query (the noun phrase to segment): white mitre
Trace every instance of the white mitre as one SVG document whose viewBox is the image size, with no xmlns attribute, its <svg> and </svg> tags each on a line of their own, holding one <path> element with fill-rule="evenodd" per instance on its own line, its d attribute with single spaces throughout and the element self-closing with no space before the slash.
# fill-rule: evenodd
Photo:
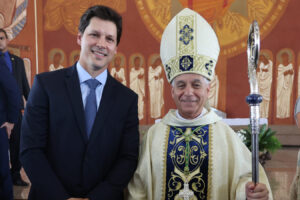
<svg viewBox="0 0 300 200">
<path fill-rule="evenodd" d="M 163 64 L 168 81 L 170 82 L 178 75 L 186 73 L 194 73 L 202 75 L 211 81 L 215 73 L 215 68 L 220 49 L 217 37 L 214 31 L 205 19 L 196 12 L 188 8 L 185 8 L 176 15 L 173 18 L 164 30 L 161 41 L 160 52 L 161 59 Z"/>
</svg>

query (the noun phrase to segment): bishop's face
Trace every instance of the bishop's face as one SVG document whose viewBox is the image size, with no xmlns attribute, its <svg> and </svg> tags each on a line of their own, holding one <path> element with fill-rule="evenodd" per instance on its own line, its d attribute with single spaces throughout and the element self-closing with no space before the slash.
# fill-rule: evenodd
<svg viewBox="0 0 300 200">
<path fill-rule="evenodd" d="M 79 33 L 77 39 L 78 44 L 81 46 L 81 49 L 79 61 L 83 68 L 92 75 L 96 76 L 102 72 L 106 69 L 113 58 L 117 51 L 117 29 L 116 25 L 112 22 L 107 20 L 103 20 L 97 17 L 93 17 L 83 33 Z"/>
<path fill-rule="evenodd" d="M 178 76 L 174 78 L 172 85 L 173 85 L 172 90 L 172 97 L 181 116 L 187 119 L 193 119 L 200 115 L 203 109 L 204 105 L 208 98 L 210 87 L 208 82 L 202 75 L 196 74 L 188 73 L 190 74 L 183 74 Z"/>
</svg>

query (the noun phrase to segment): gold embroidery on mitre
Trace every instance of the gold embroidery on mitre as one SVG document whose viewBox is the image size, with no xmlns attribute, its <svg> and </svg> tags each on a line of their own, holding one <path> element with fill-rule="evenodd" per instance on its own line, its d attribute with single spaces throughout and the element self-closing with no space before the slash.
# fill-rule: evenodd
<svg viewBox="0 0 300 200">
<path fill-rule="evenodd" d="M 214 68 L 216 64 L 216 60 L 204 55 L 197 55 L 197 28 L 195 28 L 196 24 L 197 24 L 196 19 L 196 15 L 189 15 L 187 16 L 177 16 L 176 25 L 176 56 L 168 60 L 164 66 L 168 81 L 171 82 L 173 78 L 181 74 L 188 73 L 194 73 L 202 75 L 212 81 L 214 74 Z"/>
<path fill-rule="evenodd" d="M 188 73 L 194 73 L 202 75 L 210 80 L 212 80 L 212 79 L 214 75 L 214 67 L 216 64 L 216 60 L 204 55 L 195 55 L 192 56 L 188 55 L 188 57 L 191 57 L 193 61 L 192 65 L 194 66 L 189 70 L 184 71 L 180 68 L 184 67 L 187 68 L 185 66 L 181 65 L 182 67 L 180 67 L 180 60 L 187 56 L 177 56 L 172 58 L 166 63 L 165 68 L 166 73 L 168 81 L 170 82 L 174 79 L 173 78 L 181 74 Z"/>
<path fill-rule="evenodd" d="M 195 55 L 196 44 L 195 25 L 195 20 L 196 16 L 194 15 L 191 15 L 187 16 L 178 16 L 177 19 L 177 31 L 176 29 L 177 35 L 177 56 L 188 55 Z"/>
</svg>

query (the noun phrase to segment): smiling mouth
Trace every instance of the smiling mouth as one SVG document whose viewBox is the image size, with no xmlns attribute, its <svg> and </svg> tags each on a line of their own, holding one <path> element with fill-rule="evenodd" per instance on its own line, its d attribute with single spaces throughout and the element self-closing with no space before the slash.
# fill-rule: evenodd
<svg viewBox="0 0 300 200">
<path fill-rule="evenodd" d="M 107 54 L 105 52 L 101 51 L 96 51 L 92 49 L 91 52 L 96 55 L 99 56 L 107 56 Z"/>
<path fill-rule="evenodd" d="M 181 100 L 181 102 L 186 103 L 194 103 L 198 101 L 196 100 Z"/>
<path fill-rule="evenodd" d="M 107 52 L 106 49 L 97 47 L 93 47 L 92 49 L 91 47 L 91 52 L 97 56 L 104 57 L 102 56 L 107 56 Z"/>
</svg>

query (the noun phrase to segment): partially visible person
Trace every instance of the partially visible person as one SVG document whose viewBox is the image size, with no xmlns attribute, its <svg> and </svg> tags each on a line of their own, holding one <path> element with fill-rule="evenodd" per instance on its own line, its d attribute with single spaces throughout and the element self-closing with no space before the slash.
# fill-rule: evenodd
<svg viewBox="0 0 300 200">
<path fill-rule="evenodd" d="M 294 177 L 293 181 L 290 188 L 290 200 L 300 200 L 300 151 L 299 149 L 297 163 L 296 173 Z"/>
<path fill-rule="evenodd" d="M 290 188 L 290 200 L 300 200 L 300 151 L 299 149 L 297 163 L 296 173 L 294 177 L 293 181 Z M 300 130 L 300 98 L 298 98 L 295 105 L 294 113 L 294 117 L 297 125 Z"/>
<path fill-rule="evenodd" d="M 150 128 L 142 143 L 138 167 L 128 187 L 128 200 L 156 200 L 160 199 L 179 200 L 211 199 L 216 200 L 263 200 L 272 199 L 271 191 L 266 174 L 260 165 L 259 172 L 260 182 L 255 185 L 251 180 L 251 153 L 233 130 L 218 117 L 208 104 L 208 98 L 210 90 L 210 81 L 214 78 L 215 68 L 219 53 L 219 44 L 215 33 L 209 24 L 197 13 L 189 9 L 185 8 L 175 16 L 167 26 L 162 35 L 160 53 L 167 79 L 172 85 L 171 94 L 177 109 L 171 109 L 163 119 Z"/>
<path fill-rule="evenodd" d="M 27 101 L 30 89 L 25 70 L 24 60 L 19 57 L 10 53 L 7 48 L 9 41 L 6 31 L 4 29 L 0 29 L 0 52 L 4 53 L 4 58 L 5 64 L 17 82 L 18 87 L 22 97 L 24 97 Z M 22 180 L 20 173 L 21 168 L 21 164 L 19 156 L 20 148 L 20 140 L 21 126 L 24 107 L 25 107 L 23 99 L 20 99 L 21 106 L 19 110 L 18 120 L 13 130 L 9 141 L 10 151 L 11 172 L 13 184 L 19 186 L 26 186 L 29 184 Z"/>
<path fill-rule="evenodd" d="M 300 129 L 300 96 L 296 101 L 294 109 L 294 118 L 296 122 L 297 127 Z"/>
<path fill-rule="evenodd" d="M 8 143 L 8 139 L 11 135 L 15 123 L 17 123 L 19 113 L 20 105 L 20 101 L 21 99 L 17 84 L 14 78 L 9 71 L 5 65 L 3 55 L 0 51 L 0 200 L 13 200 L 13 187 L 10 173 L 9 164 L 8 152 L 9 148 Z"/>
<path fill-rule="evenodd" d="M 65 199 L 116 200 L 123 200 L 123 191 L 132 177 L 137 166 L 139 142 L 137 102 L 138 98 L 137 94 L 112 77 L 107 69 L 117 51 L 122 32 L 122 17 L 115 11 L 109 7 L 96 5 L 86 10 L 81 17 L 78 29 L 77 42 L 81 48 L 79 61 L 71 67 L 51 72 L 47 72 L 36 75 L 27 104 L 22 125 L 21 144 L 21 160 L 27 175 L 32 183 L 28 200 L 61 200 Z"/>
</svg>

